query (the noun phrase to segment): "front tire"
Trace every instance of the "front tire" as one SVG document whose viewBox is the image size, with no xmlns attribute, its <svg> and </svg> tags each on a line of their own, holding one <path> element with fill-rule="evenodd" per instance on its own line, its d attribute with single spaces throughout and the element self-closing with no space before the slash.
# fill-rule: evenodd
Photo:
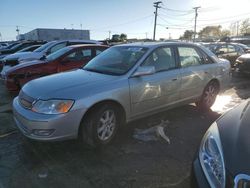
<svg viewBox="0 0 250 188">
<path fill-rule="evenodd" d="M 118 129 L 119 124 L 121 123 L 121 119 L 119 116 L 119 109 L 112 105 L 104 104 L 105 105 L 98 106 L 87 114 L 84 118 L 81 125 L 81 133 L 83 141 L 92 147 L 98 147 L 106 145 L 110 143 L 113 139 Z"/>
<path fill-rule="evenodd" d="M 201 97 L 200 102 L 199 100 L 196 104 L 196 106 L 199 108 L 203 110 L 207 110 L 211 108 L 211 107 L 214 103 L 219 92 L 219 86 L 217 82 L 210 82 L 205 88 Z"/>
</svg>

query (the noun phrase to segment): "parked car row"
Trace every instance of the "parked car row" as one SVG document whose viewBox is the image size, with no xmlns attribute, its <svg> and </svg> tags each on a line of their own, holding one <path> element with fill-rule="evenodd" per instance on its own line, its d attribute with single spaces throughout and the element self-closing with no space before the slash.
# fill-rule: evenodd
<svg viewBox="0 0 250 188">
<path fill-rule="evenodd" d="M 62 40 L 58 41 L 52 41 L 45 44 L 41 46 L 32 52 L 28 52 L 16 53 L 12 54 L 1 59 L 0 58 L 0 67 L 2 66 L 3 68 L 3 64 L 9 65 L 12 64 L 17 64 L 22 61 L 34 60 L 39 59 L 57 51 L 58 50 L 62 48 L 70 45 L 81 44 L 103 44 L 99 42 L 92 40 Z"/>
<path fill-rule="evenodd" d="M 102 46 L 100 42 L 91 40 L 65 40 L 63 41 L 55 41 L 49 42 L 41 46 L 32 52 L 20 52 L 9 55 L 4 58 L 0 62 L 2 66 L 1 74 L 1 78 L 3 79 L 8 90 L 14 92 L 18 92 L 22 86 L 24 84 L 28 81 L 39 77 L 51 74 L 78 68 L 84 65 L 91 59 L 108 47 L 106 46 Z M 78 44 L 83 46 L 79 46 L 69 47 L 69 46 Z"/>
<path fill-rule="evenodd" d="M 29 81 L 40 77 L 52 74 L 71 70 L 79 68 L 85 65 L 94 57 L 99 54 L 103 51 L 109 47 L 101 45 L 85 45 L 74 45 L 65 47 L 47 56 L 38 60 L 24 61 L 23 63 L 22 61 L 17 64 L 7 64 L 5 65 L 1 75 L 3 80 L 5 80 L 5 84 L 9 91 L 18 92 L 23 85 Z"/>
<path fill-rule="evenodd" d="M 250 47 L 246 46 L 245 44 L 235 43 L 217 42 L 219 43 L 214 43 L 204 44 L 205 48 L 206 47 L 214 53 L 220 58 L 224 58 L 229 60 L 231 64 L 233 71 L 244 74 L 246 74 L 250 75 L 250 55 L 249 57 L 250 51 Z"/>
<path fill-rule="evenodd" d="M 25 48 L 33 45 L 44 44 L 47 42 L 45 41 L 22 41 L 24 42 L 17 43 L 13 43 L 13 44 L 6 47 L 7 48 L 0 49 L 0 59 L 1 59 L 8 55 L 16 52 Z"/>
</svg>

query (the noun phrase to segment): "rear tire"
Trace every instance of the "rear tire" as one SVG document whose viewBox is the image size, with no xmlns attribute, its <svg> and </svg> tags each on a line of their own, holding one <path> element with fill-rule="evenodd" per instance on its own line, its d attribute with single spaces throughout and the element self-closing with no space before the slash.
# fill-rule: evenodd
<svg viewBox="0 0 250 188">
<path fill-rule="evenodd" d="M 219 86 L 217 82 L 213 81 L 209 83 L 205 88 L 201 97 L 200 101 L 196 102 L 196 106 L 200 109 L 203 110 L 207 110 L 211 108 L 211 107 L 214 103 L 219 92 Z"/>
<path fill-rule="evenodd" d="M 116 134 L 118 127 L 121 122 L 121 118 L 120 117 L 118 108 L 114 105 L 104 104 L 105 105 L 98 106 L 94 109 L 89 112 L 83 120 L 81 124 L 80 134 L 81 134 L 83 141 L 93 148 L 103 146 L 109 144 L 113 139 Z"/>
</svg>

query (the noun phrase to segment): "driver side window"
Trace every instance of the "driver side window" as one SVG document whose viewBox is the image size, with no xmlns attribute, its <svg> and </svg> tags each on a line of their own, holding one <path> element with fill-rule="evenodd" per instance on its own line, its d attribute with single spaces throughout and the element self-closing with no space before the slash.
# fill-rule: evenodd
<svg viewBox="0 0 250 188">
<path fill-rule="evenodd" d="M 82 51 L 78 51 L 80 50 L 73 52 L 66 56 L 64 59 L 68 61 L 80 61 L 84 59 L 84 57 L 82 53 Z"/>
<path fill-rule="evenodd" d="M 164 71 L 176 68 L 176 65 L 174 57 L 173 50 L 169 47 L 163 47 L 155 50 L 144 62 L 142 66 L 154 66 L 156 72 Z"/>
</svg>

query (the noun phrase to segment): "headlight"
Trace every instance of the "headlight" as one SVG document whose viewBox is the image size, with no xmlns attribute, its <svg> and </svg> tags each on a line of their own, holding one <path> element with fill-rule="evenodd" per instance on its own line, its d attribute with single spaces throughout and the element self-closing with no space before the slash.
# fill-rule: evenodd
<svg viewBox="0 0 250 188">
<path fill-rule="evenodd" d="M 39 100 L 37 101 L 36 101 L 32 108 L 32 111 L 39 113 L 46 114 L 56 114 L 67 113 L 73 105 L 74 101 L 72 100 Z"/>
<path fill-rule="evenodd" d="M 202 168 L 209 183 L 212 188 L 224 188 L 225 186 L 225 170 L 224 161 L 221 143 L 218 128 L 216 123 L 213 123 L 206 133 L 202 140 L 199 153 L 199 158 Z"/>
</svg>

